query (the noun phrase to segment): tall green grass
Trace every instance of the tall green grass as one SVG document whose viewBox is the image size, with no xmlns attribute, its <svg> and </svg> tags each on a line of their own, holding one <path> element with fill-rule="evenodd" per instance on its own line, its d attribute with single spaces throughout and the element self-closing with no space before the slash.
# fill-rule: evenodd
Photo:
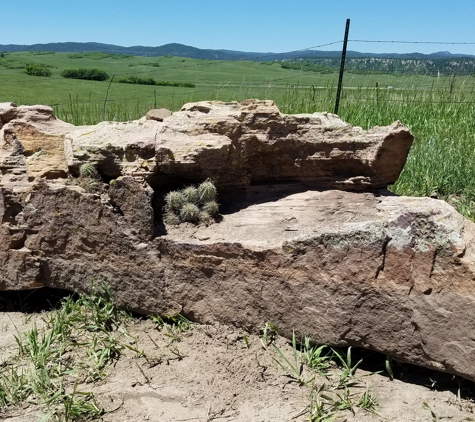
<svg viewBox="0 0 475 422">
<path fill-rule="evenodd" d="M 360 89 L 353 92 L 347 92 L 343 107 L 341 107 L 341 117 L 352 124 L 368 128 L 377 125 L 386 125 L 398 119 L 411 130 L 416 138 L 405 166 L 397 182 L 391 189 L 397 194 L 415 196 L 431 196 L 447 200 L 455 206 L 458 210 L 471 219 L 475 219 L 475 127 L 473 123 L 475 118 L 475 92 L 471 86 L 468 90 L 465 86 L 455 87 L 452 80 L 448 79 L 438 84 L 434 84 L 430 89 L 420 90 L 415 88 L 395 91 L 387 90 L 367 90 Z"/>
</svg>

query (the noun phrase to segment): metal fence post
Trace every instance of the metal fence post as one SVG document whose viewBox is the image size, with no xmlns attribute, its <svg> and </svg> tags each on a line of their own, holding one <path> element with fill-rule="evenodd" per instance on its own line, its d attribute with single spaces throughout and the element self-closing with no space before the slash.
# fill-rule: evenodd
<svg viewBox="0 0 475 422">
<path fill-rule="evenodd" d="M 340 69 L 339 79 L 336 98 L 334 112 L 334 114 L 338 114 L 340 98 L 344 71 L 345 62 L 346 58 L 346 54 L 348 38 L 350 23 L 350 19 L 347 19 L 346 24 L 345 34 L 343 46 L 341 62 Z"/>
</svg>

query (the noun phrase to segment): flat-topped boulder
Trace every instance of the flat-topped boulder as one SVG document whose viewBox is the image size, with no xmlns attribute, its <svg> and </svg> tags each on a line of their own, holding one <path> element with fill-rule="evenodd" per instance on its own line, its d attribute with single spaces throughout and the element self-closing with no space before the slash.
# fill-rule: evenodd
<svg viewBox="0 0 475 422">
<path fill-rule="evenodd" d="M 166 233 L 149 240 L 142 238 L 139 229 L 146 227 L 151 215 L 137 211 L 150 208 L 150 197 L 144 194 L 135 205 L 137 212 L 130 205 L 122 211 L 103 203 L 100 198 L 66 186 L 43 183 L 34 188 L 24 200 L 3 194 L 0 209 L 3 223 L 0 238 L 0 288 L 12 290 L 48 286 L 83 292 L 90 290 L 92 281 L 107 284 L 120 304 L 138 312 L 149 314 L 179 312 L 195 321 L 228 323 L 251 330 L 259 329 L 267 320 L 276 325 L 282 334 L 290 336 L 293 330 L 326 344 L 360 346 L 391 355 L 396 359 L 456 374 L 475 380 L 473 368 L 475 320 L 471 304 L 475 299 L 475 283 L 473 239 L 474 226 L 443 201 L 426 198 L 414 198 L 336 191 L 309 191 L 297 193 L 275 190 L 269 194 L 267 187 L 252 187 L 241 198 L 240 209 L 222 216 L 221 222 L 207 226 L 185 225 L 166 227 Z"/>
<path fill-rule="evenodd" d="M 167 314 L 178 312 L 198 322 L 223 322 L 255 331 L 268 321 L 276 325 L 280 333 L 290 337 L 293 331 L 330 345 L 355 345 L 385 353 L 399 360 L 445 371 L 475 380 L 474 348 L 475 255 L 473 245 L 475 226 L 443 201 L 427 198 L 396 197 L 383 188 L 398 179 L 413 137 L 400 123 L 364 131 L 341 121 L 337 116 L 326 113 L 292 116 L 281 114 L 272 102 L 254 100 L 241 103 L 203 102 L 185 105 L 182 110 L 160 120 L 146 119 L 125 123 L 104 122 L 94 126 L 75 127 L 57 120 L 45 106 L 23 108 L 0 103 L 0 290 L 20 290 L 47 286 L 88 293 L 93 284 L 106 284 L 120 305 L 144 314 Z M 218 185 L 221 214 L 213 224 L 169 226 L 164 218 L 163 197 L 170 189 L 200 182 L 209 177 Z M 57 157 L 32 168 L 35 149 L 44 157 Z M 94 174 L 98 177 L 88 180 L 84 174 Z"/>
</svg>

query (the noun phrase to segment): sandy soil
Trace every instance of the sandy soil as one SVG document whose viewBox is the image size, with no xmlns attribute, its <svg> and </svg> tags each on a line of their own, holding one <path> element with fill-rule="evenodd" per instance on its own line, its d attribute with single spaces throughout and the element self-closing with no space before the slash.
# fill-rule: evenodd
<svg viewBox="0 0 475 422">
<path fill-rule="evenodd" d="M 331 387 L 342 371 L 335 364 L 326 377 L 320 376 L 307 385 L 301 385 L 276 363 L 276 359 L 284 363 L 272 345 L 264 348 L 261 336 L 247 334 L 228 326 L 216 325 L 194 325 L 192 330 L 173 335 L 165 330 L 158 330 L 154 321 L 134 318 L 128 327 L 130 344 L 144 352 L 145 357 L 139 357 L 128 349 L 108 370 L 108 375 L 103 381 L 78 386 L 81 390 L 94 392 L 100 406 L 110 412 L 104 415 L 103 420 L 108 422 L 143 421 L 171 422 L 186 421 L 252 421 L 267 422 L 309 420 L 308 408 L 311 401 L 311 390 L 325 383 L 329 395 L 333 394 Z M 450 376 L 412 367 L 393 366 L 395 372 L 412 381 L 390 380 L 386 374 L 374 374 L 382 360 L 380 355 L 366 353 L 362 366 L 355 372 L 356 385 L 351 387 L 351 397 L 357 400 L 368 386 L 378 403 L 377 414 L 354 407 L 354 411 L 344 410 L 334 412 L 337 421 L 475 421 L 475 406 L 469 395 L 465 394 L 460 404 L 457 399 L 457 385 Z M 2 312 L 0 316 L 0 364 L 17 351 L 14 335 L 36 325 L 43 327 L 41 314 L 24 314 L 17 312 Z M 26 404 L 18 408 L 0 409 L 0 418 L 10 422 L 40 421 L 44 413 L 35 404 Z M 293 347 L 284 339 L 277 337 L 274 344 L 291 360 Z M 302 377 L 310 379 L 311 375 L 304 372 Z"/>
</svg>

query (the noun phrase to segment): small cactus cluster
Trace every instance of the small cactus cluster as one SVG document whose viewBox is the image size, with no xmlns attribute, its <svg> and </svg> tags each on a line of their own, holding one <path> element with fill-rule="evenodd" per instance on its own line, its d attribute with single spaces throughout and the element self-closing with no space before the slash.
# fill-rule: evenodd
<svg viewBox="0 0 475 422">
<path fill-rule="evenodd" d="M 79 171 L 80 175 L 79 180 L 79 185 L 89 192 L 95 192 L 101 189 L 102 183 L 101 179 L 96 168 L 92 163 L 86 162 L 80 166 Z"/>
<path fill-rule="evenodd" d="M 208 178 L 205 182 L 201 183 L 198 187 L 194 186 L 189 186 L 181 190 L 169 192 L 165 197 L 165 208 L 164 223 L 171 225 L 177 225 L 184 222 L 188 222 L 196 224 L 200 223 L 209 224 L 218 213 L 219 206 L 216 200 L 217 196 L 217 190 L 213 183 Z"/>
</svg>

